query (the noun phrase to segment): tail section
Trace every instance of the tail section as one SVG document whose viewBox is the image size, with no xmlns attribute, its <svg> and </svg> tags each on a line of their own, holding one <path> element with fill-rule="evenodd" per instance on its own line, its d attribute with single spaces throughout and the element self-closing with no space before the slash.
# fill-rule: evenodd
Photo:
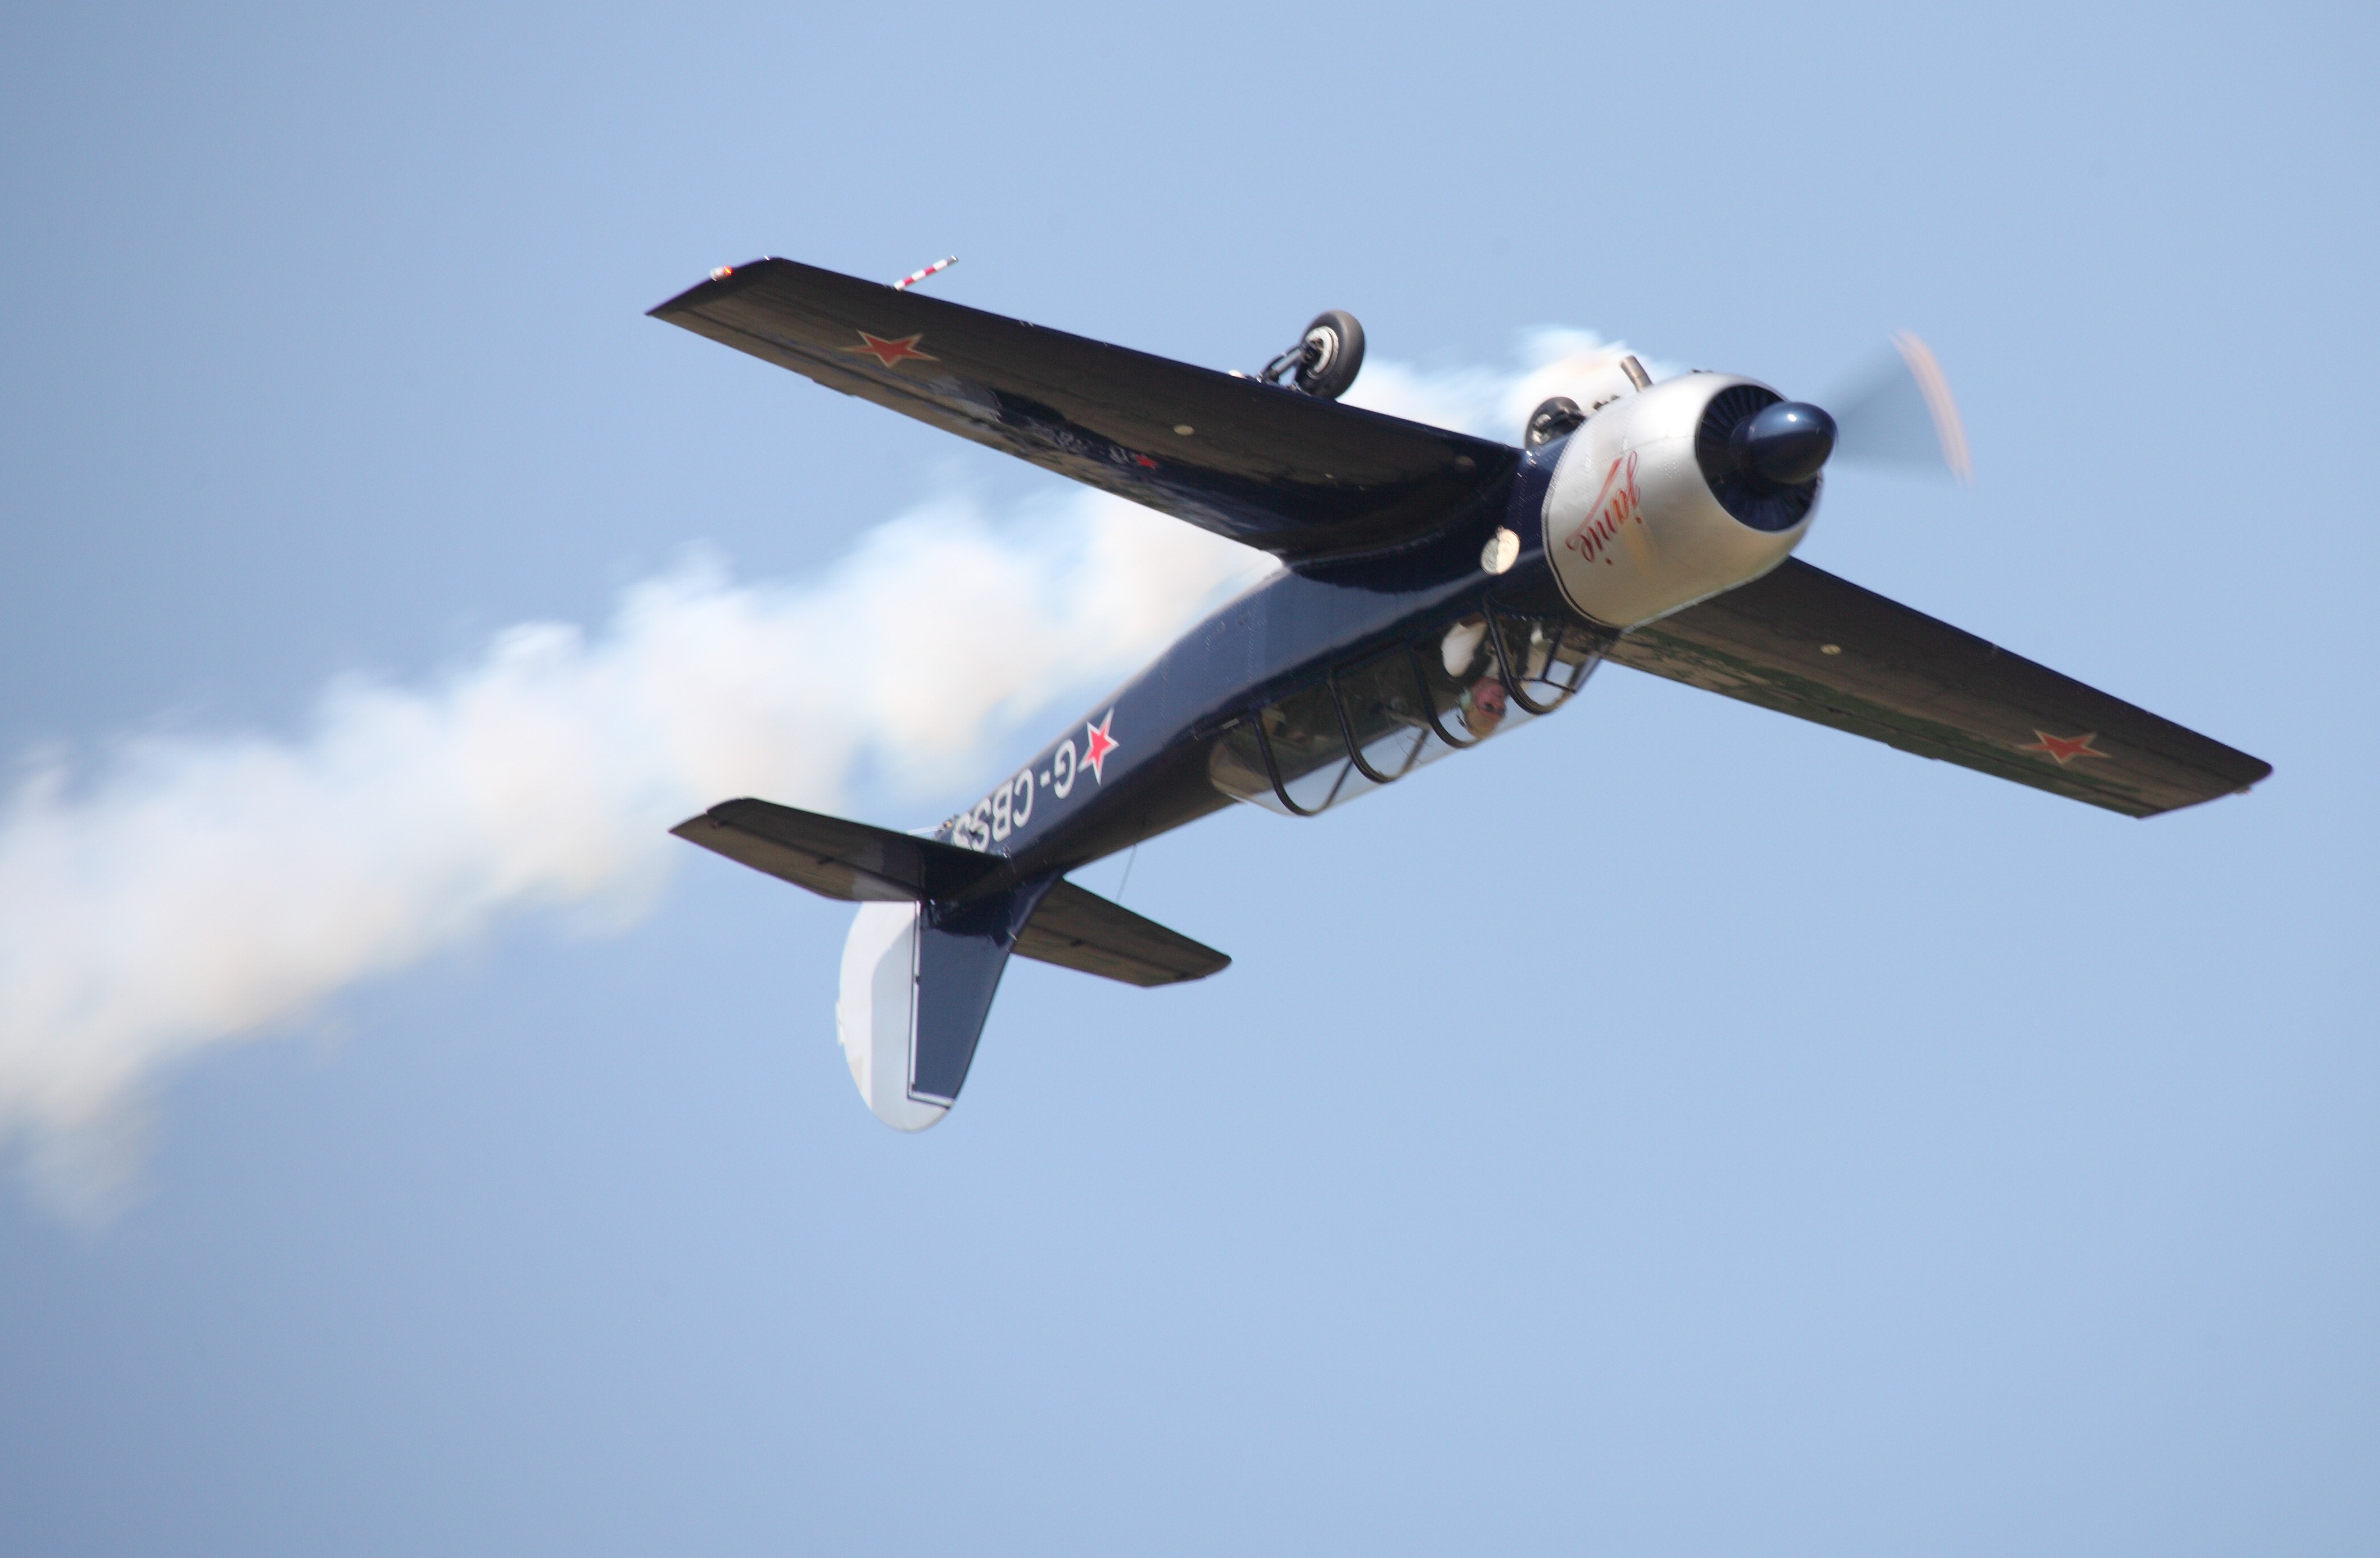
<svg viewBox="0 0 2380 1558">
<path fill-rule="evenodd" d="M 673 830 L 677 835 L 752 868 L 827 896 L 861 904 L 844 949 L 836 1011 L 838 1037 L 858 1090 L 876 1116 L 903 1131 L 921 1131 L 942 1118 L 963 1087 L 1002 972 L 1012 953 L 1143 986 L 1204 978 L 1229 965 L 1229 957 L 1050 874 L 995 886 L 1003 858 L 871 826 L 747 798 L 722 803 Z"/>
</svg>

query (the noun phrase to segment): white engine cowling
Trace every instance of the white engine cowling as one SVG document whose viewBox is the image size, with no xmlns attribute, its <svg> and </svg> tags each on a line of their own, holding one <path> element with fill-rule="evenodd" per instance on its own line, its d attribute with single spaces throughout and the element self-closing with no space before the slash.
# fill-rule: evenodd
<svg viewBox="0 0 2380 1558">
<path fill-rule="evenodd" d="M 1783 562 L 1810 528 L 1820 483 L 1815 476 L 1791 486 L 1768 481 L 1730 461 L 1729 435 L 1744 419 L 1782 399 L 1775 391 L 1742 376 L 1694 373 L 1665 381 L 1604 407 L 1570 435 L 1562 450 L 1542 511 L 1546 554 L 1570 605 L 1599 625 L 1617 629 L 1631 628 L 1757 578 Z"/>
</svg>

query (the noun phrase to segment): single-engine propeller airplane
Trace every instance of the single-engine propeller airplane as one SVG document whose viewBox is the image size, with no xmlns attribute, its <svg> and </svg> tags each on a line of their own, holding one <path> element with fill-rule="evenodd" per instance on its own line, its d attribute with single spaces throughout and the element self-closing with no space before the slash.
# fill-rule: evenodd
<svg viewBox="0 0 2380 1558">
<path fill-rule="evenodd" d="M 1791 557 L 1810 527 L 1840 430 L 1830 414 L 1746 377 L 1696 371 L 1658 382 L 1627 357 L 1584 396 L 1540 405 L 1517 447 L 1339 404 L 1363 362 L 1361 327 L 1334 310 L 1258 374 L 1227 374 L 1047 329 L 906 290 L 767 258 L 722 270 L 651 313 L 817 381 L 1271 554 L 1284 566 L 1209 616 L 967 810 L 922 837 L 748 798 L 727 800 L 673 830 L 691 843 L 859 909 L 842 960 L 837 1029 L 859 1090 L 878 1117 L 905 1131 L 932 1126 L 959 1096 L 1005 963 L 1014 954 L 1147 987 L 1202 978 L 1227 967 L 1227 956 L 1068 882 L 1067 872 L 1239 800 L 1306 818 L 1562 707 L 1607 660 L 2138 818 L 2245 790 L 2270 765 Z M 1910 359 L 1940 414 L 1949 401 L 1920 347 Z M 1847 408 L 1840 441 L 1852 455 L 1864 435 Z M 1965 458 L 1946 420 L 1942 454 L 1955 467 Z"/>
</svg>

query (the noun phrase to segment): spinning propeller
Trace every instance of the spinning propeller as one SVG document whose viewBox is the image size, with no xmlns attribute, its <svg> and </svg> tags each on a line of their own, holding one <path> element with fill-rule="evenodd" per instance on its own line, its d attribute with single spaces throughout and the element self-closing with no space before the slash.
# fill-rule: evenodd
<svg viewBox="0 0 2380 1558">
<path fill-rule="evenodd" d="M 1904 332 L 1854 371 L 1825 406 L 1771 399 L 1766 393 L 1736 396 L 1718 407 L 1725 424 L 1713 429 L 1712 474 L 1788 488 L 1811 481 L 1832 459 L 1915 472 L 1946 474 L 1963 485 L 1973 484 L 1972 466 L 1963 430 L 1946 379 L 1930 349 L 1915 335 Z M 1589 415 L 1575 399 L 1560 395 L 1540 403 L 1524 425 L 1524 444 L 1535 449 L 1574 432 Z M 1620 364 L 1637 389 L 1650 386 L 1633 356 Z"/>
<path fill-rule="evenodd" d="M 1966 438 L 1949 384 L 1931 349 L 1915 335 L 1904 331 L 1892 336 L 1890 349 L 1878 353 L 1852 375 L 1832 398 L 1833 454 L 1843 460 L 1916 472 L 1946 473 L 1963 486 L 1973 484 L 1973 472 Z M 1770 407 L 1755 422 L 1787 408 Z"/>
</svg>

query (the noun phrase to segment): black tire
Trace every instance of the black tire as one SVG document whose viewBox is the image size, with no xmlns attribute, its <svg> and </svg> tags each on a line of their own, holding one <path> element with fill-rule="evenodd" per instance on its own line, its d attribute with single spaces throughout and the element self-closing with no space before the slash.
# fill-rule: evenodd
<svg viewBox="0 0 2380 1558">
<path fill-rule="evenodd" d="M 1524 430 L 1524 443 L 1525 447 L 1535 449 L 1566 436 L 1585 421 L 1585 414 L 1573 399 L 1564 396 L 1556 396 L 1540 403 L 1528 418 Z"/>
<path fill-rule="evenodd" d="M 1332 310 L 1317 316 L 1305 332 L 1305 356 L 1296 368 L 1295 382 L 1305 393 L 1321 398 L 1337 399 L 1352 386 L 1361 368 L 1365 353 L 1365 334 L 1356 319 L 1345 310 Z"/>
</svg>

